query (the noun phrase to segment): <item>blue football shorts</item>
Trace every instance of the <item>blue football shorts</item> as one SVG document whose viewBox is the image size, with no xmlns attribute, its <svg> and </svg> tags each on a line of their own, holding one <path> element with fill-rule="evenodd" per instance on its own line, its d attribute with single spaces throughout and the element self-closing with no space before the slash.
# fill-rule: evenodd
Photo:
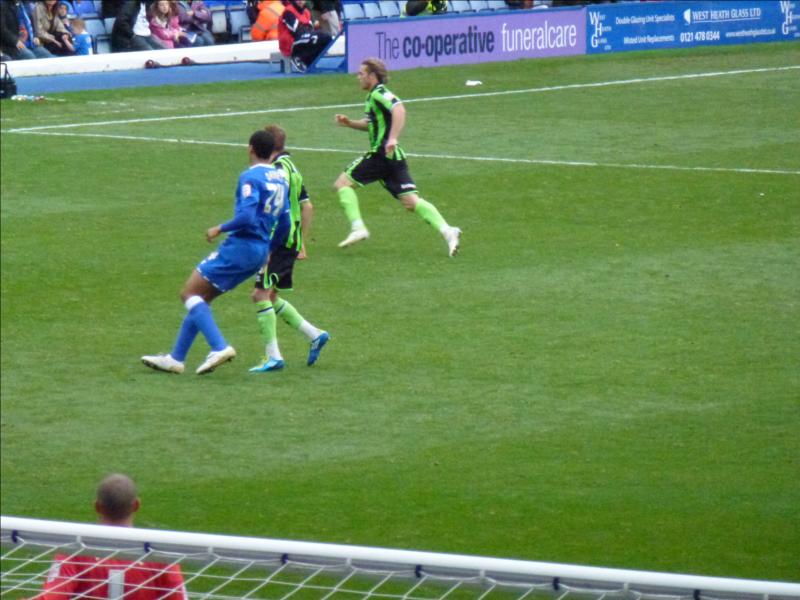
<svg viewBox="0 0 800 600">
<path fill-rule="evenodd" d="M 228 236 L 217 249 L 197 265 L 197 271 L 216 288 L 222 292 L 230 291 L 244 281 L 254 276 L 264 265 L 269 253 L 269 243 L 259 240 L 244 239 Z"/>
</svg>

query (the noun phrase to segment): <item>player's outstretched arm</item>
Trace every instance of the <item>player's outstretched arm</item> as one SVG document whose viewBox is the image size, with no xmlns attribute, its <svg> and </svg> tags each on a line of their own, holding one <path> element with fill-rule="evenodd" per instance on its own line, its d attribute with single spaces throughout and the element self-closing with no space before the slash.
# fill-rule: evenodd
<svg viewBox="0 0 800 600">
<path fill-rule="evenodd" d="M 355 129 L 365 131 L 368 129 L 368 122 L 366 118 L 358 120 L 353 120 L 345 115 L 341 114 L 336 114 L 335 117 L 336 123 L 341 126 Z"/>
<path fill-rule="evenodd" d="M 216 237 L 220 235 L 221 231 L 221 226 L 217 225 L 208 229 L 206 233 L 206 238 L 209 243 L 213 241 Z"/>
</svg>

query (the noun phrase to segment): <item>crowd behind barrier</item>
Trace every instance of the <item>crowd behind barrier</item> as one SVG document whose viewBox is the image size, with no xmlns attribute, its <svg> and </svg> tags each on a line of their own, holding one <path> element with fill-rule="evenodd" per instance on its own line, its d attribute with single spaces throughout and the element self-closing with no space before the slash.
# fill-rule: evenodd
<svg viewBox="0 0 800 600">
<path fill-rule="evenodd" d="M 154 0 L 2 0 L 2 61 L 83 54 L 102 54 L 127 50 L 139 50 L 271 40 L 279 39 L 278 25 L 287 6 L 297 0 L 196 0 L 190 1 Z M 363 19 L 379 19 L 443 13 L 472 13 L 582 5 L 617 1 L 608 0 L 308 0 L 316 32 L 335 38 L 342 30 L 344 22 Z M 282 49 L 283 54 L 292 59 L 291 50 Z M 115 23 L 121 16 L 130 24 Z M 169 6 L 156 14 L 159 4 Z"/>
</svg>

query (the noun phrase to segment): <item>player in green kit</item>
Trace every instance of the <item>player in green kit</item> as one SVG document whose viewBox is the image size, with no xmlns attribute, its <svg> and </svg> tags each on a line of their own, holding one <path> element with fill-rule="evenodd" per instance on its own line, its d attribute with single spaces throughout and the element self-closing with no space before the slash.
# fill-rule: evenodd
<svg viewBox="0 0 800 600">
<path fill-rule="evenodd" d="M 276 316 L 280 316 L 286 323 L 306 336 L 310 344 L 307 366 L 316 364 L 322 349 L 330 339 L 328 332 L 319 329 L 304 319 L 291 303 L 278 296 L 279 292 L 291 291 L 293 286 L 293 268 L 297 258 L 305 258 L 304 238 L 308 233 L 313 213 L 313 207 L 303 182 L 303 177 L 285 149 L 286 133 L 280 126 L 273 124 L 264 128 L 275 140 L 275 155 L 272 165 L 284 174 L 289 186 L 289 211 L 278 220 L 273 234 L 267 263 L 257 274 L 255 286 L 251 297 L 256 306 L 258 324 L 265 347 L 265 356 L 262 363 L 250 369 L 251 372 L 266 372 L 284 369 L 285 364 L 279 348 L 276 331 Z"/>
<path fill-rule="evenodd" d="M 360 87 L 368 92 L 365 104 L 365 117 L 359 120 L 353 120 L 342 114 L 335 114 L 335 121 L 341 126 L 369 132 L 370 150 L 354 161 L 337 179 L 334 184 L 341 204 L 351 224 L 351 232 L 338 246 L 347 247 L 370 237 L 361 215 L 354 186 L 361 186 L 378 181 L 410 211 L 415 213 L 441 233 L 447 243 L 449 256 L 455 256 L 459 249 L 461 230 L 448 224 L 434 205 L 419 196 L 416 185 L 410 175 L 404 153 L 397 142 L 405 124 L 406 114 L 403 103 L 384 86 L 389 77 L 384 63 L 377 58 L 368 58 L 361 63 L 358 73 Z"/>
</svg>

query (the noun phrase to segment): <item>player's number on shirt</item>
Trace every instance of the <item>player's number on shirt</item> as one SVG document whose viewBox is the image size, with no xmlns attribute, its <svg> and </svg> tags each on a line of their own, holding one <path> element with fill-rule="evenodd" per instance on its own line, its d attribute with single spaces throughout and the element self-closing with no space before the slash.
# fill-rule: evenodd
<svg viewBox="0 0 800 600">
<path fill-rule="evenodd" d="M 269 182 L 266 184 L 267 190 L 271 193 L 264 206 L 264 212 L 272 214 L 273 217 L 277 218 L 281 212 L 285 203 L 288 190 L 288 186 Z"/>
</svg>

